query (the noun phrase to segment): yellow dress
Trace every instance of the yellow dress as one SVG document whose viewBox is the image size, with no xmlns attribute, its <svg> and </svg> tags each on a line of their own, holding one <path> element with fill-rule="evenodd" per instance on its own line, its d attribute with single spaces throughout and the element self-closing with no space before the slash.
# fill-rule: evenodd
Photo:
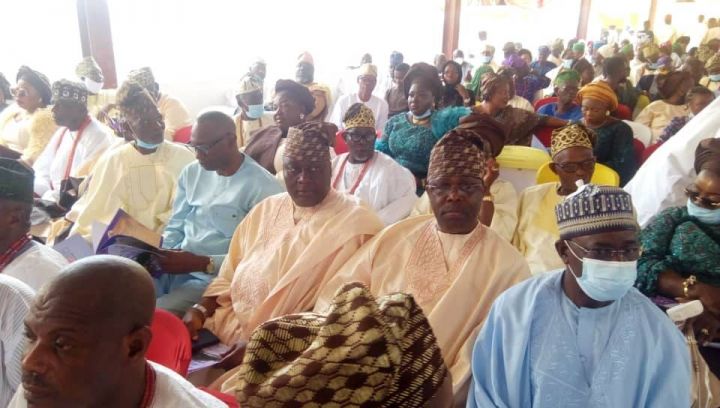
<svg viewBox="0 0 720 408">
<path fill-rule="evenodd" d="M 38 108 L 31 114 L 16 105 L 12 105 L 4 110 L 0 116 L 0 144 L 21 153 L 21 159 L 26 163 L 31 166 L 44 150 L 53 135 L 57 129 L 50 107 Z"/>
</svg>

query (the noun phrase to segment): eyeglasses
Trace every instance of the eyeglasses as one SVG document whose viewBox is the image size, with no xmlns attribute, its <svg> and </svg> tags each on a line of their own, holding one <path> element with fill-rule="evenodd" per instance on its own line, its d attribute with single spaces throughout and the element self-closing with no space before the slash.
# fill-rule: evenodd
<svg viewBox="0 0 720 408">
<path fill-rule="evenodd" d="M 623 249 L 595 248 L 587 249 L 574 241 L 565 241 L 571 243 L 586 253 L 586 257 L 591 259 L 606 260 L 613 260 L 619 258 L 629 260 L 637 260 L 642 254 L 642 249 L 639 247 L 632 247 Z"/>
<path fill-rule="evenodd" d="M 306 167 L 295 166 L 289 165 L 285 165 L 283 168 L 284 174 L 292 176 L 297 176 L 304 172 L 308 172 L 306 173 L 313 176 L 319 174 L 323 171 L 323 167 L 311 165 Z"/>
<path fill-rule="evenodd" d="M 126 117 L 126 122 L 134 133 L 134 130 L 140 128 L 155 125 L 160 125 L 164 123 L 164 120 L 162 116 L 151 118 L 142 118 L 134 120 Z"/>
<path fill-rule="evenodd" d="M 435 194 L 442 195 L 448 195 L 454 190 L 461 193 L 465 195 L 471 195 L 484 189 L 484 185 L 482 183 L 466 184 L 453 185 L 451 184 L 438 184 L 430 183 L 426 185 L 426 189 L 431 192 Z"/>
<path fill-rule="evenodd" d="M 196 151 L 198 151 L 204 154 L 206 154 L 213 148 L 226 138 L 226 136 L 223 136 L 213 142 L 205 144 L 196 145 L 191 143 L 192 142 L 187 143 L 187 146 L 192 149 Z"/>
<path fill-rule="evenodd" d="M 557 167 L 566 172 L 571 173 L 577 172 L 581 168 L 586 171 L 591 171 L 595 168 L 596 161 L 593 157 L 593 159 L 589 159 L 581 162 L 573 162 L 555 163 Z"/>
<path fill-rule="evenodd" d="M 346 131 L 344 134 L 345 138 L 354 143 L 374 141 L 377 137 L 374 132 L 358 132 Z"/>
<path fill-rule="evenodd" d="M 689 199 L 697 204 L 700 204 L 701 206 L 713 208 L 715 209 L 720 208 L 720 202 L 716 202 L 704 197 L 700 197 L 700 192 L 693 190 L 688 186 L 685 190 L 685 194 Z"/>
</svg>

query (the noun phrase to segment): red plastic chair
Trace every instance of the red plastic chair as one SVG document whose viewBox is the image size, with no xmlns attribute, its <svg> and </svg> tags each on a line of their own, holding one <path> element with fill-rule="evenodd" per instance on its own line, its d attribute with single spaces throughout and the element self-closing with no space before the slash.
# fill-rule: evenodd
<svg viewBox="0 0 720 408">
<path fill-rule="evenodd" d="M 632 111 L 628 106 L 621 104 L 619 104 L 617 109 L 613 112 L 613 116 L 621 120 L 632 120 Z"/>
<path fill-rule="evenodd" d="M 539 108 L 550 103 L 552 103 L 557 102 L 558 98 L 556 97 L 545 97 L 547 98 L 540 99 L 536 101 L 533 105 L 534 108 L 536 112 L 540 109 Z"/>
<path fill-rule="evenodd" d="M 184 144 L 189 143 L 192 131 L 192 125 L 178 129 L 173 135 L 173 141 L 179 143 Z"/>
<path fill-rule="evenodd" d="M 637 161 L 638 166 L 642 164 L 644 161 L 645 156 L 644 155 L 645 147 L 643 143 L 639 140 L 637 139 L 633 139 L 633 145 L 635 153 L 636 163 Z"/>
<path fill-rule="evenodd" d="M 184 323 L 176 316 L 171 313 L 161 309 L 156 309 L 154 314 L 153 321 L 151 325 L 152 339 L 146 354 L 146 358 L 151 361 L 166 367 L 186 378 L 188 370 L 192 355 L 191 341 Z"/>
<path fill-rule="evenodd" d="M 660 141 L 656 143 L 651 145 L 644 149 L 642 161 L 643 163 L 663 144 Z"/>
<path fill-rule="evenodd" d="M 542 126 L 535 129 L 534 134 L 543 145 L 547 148 L 549 148 L 551 144 L 551 138 L 552 132 L 555 128 L 548 126 Z"/>
</svg>

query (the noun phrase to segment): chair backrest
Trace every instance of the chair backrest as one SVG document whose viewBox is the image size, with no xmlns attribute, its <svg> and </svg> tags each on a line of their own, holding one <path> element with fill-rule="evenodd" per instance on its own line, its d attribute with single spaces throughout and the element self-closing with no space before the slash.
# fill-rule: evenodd
<svg viewBox="0 0 720 408">
<path fill-rule="evenodd" d="M 532 105 L 536 112 L 539 108 L 550 103 L 556 102 L 559 98 L 555 97 L 550 96 L 552 97 L 548 97 L 536 100 L 534 104 Z"/>
<path fill-rule="evenodd" d="M 644 144 L 639 140 L 637 139 L 633 139 L 633 145 L 635 154 L 636 162 L 638 166 L 639 167 L 644 161 L 644 152 L 646 148 Z"/>
<path fill-rule="evenodd" d="M 596 163 L 591 183 L 601 185 L 613 186 L 618 187 L 620 183 L 620 176 L 612 169 L 602 164 Z M 550 162 L 547 162 L 538 169 L 536 176 L 536 183 L 540 184 L 559 181 L 559 177 L 550 168 Z"/>
<path fill-rule="evenodd" d="M 498 164 L 501 168 L 522 169 L 536 170 L 551 159 L 550 155 L 546 151 L 536 148 L 524 146 L 508 145 L 503 148 L 501 153 L 496 159 Z"/>
<path fill-rule="evenodd" d="M 614 116 L 619 119 L 624 120 L 631 120 L 632 118 L 632 111 L 628 106 L 621 104 L 619 104 L 617 109 L 613 112 L 613 116 Z"/>
<path fill-rule="evenodd" d="M 151 325 L 152 339 L 146 353 L 147 359 L 170 369 L 185 377 L 187 374 L 191 358 L 192 351 L 190 338 L 183 322 L 176 316 L 162 309 L 156 309 L 154 315 Z"/>
<path fill-rule="evenodd" d="M 173 141 L 182 144 L 186 144 L 190 142 L 191 135 L 192 131 L 192 125 L 177 129 L 173 135 Z"/>
<path fill-rule="evenodd" d="M 634 139 L 639 140 L 646 148 L 651 143 L 652 137 L 652 133 L 651 129 L 647 126 L 640 123 L 627 120 L 623 120 L 627 125 L 631 127 L 633 134 Z"/>
</svg>

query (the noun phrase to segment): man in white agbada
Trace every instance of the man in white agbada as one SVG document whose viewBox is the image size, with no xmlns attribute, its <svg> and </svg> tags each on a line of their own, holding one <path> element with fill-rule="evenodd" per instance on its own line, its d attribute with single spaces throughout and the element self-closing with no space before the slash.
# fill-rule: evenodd
<svg viewBox="0 0 720 408">
<path fill-rule="evenodd" d="M 52 91 L 53 106 L 52 111 L 54 119 L 59 127 L 44 150 L 33 165 L 35 176 L 34 192 L 44 200 L 58 202 L 62 182 L 72 177 L 77 178 L 85 178 L 91 173 L 93 165 L 100 156 L 112 143 L 114 138 L 110 130 L 88 114 L 87 105 L 88 92 L 85 85 L 65 80 L 53 83 Z"/>
<path fill-rule="evenodd" d="M 0 316 L 0 407 L 6 407 L 21 382 L 21 363 L 25 347 L 24 320 L 29 310 L 35 292 L 27 285 L 15 278 L 0 274 Z"/>
<path fill-rule="evenodd" d="M 192 119 L 187 109 L 180 100 L 161 92 L 159 85 L 155 80 L 153 73 L 149 67 L 145 67 L 131 71 L 128 75 L 128 80 L 135 81 L 148 90 L 155 102 L 164 120 L 165 127 L 164 132 L 164 136 L 166 140 L 172 141 L 176 132 L 181 129 L 192 125 Z"/>
<path fill-rule="evenodd" d="M 22 382 L 9 406 L 13 408 L 38 407 L 139 407 L 143 408 L 196 407 L 221 408 L 227 405 L 198 389 L 170 369 L 148 361 L 145 356 L 153 336 L 150 327 L 154 314 L 155 299 L 152 279 L 145 269 L 133 261 L 113 256 L 95 256 L 75 262 L 38 293 L 25 320 L 25 335 L 28 341 L 22 364 Z"/>
<path fill-rule="evenodd" d="M 337 157 L 333 161 L 332 188 L 353 195 L 361 199 L 374 210 L 385 225 L 394 223 L 408 216 L 417 199 L 415 178 L 410 171 L 385 154 L 374 150 L 374 144 L 376 139 L 375 122 L 372 111 L 366 106 L 358 102 L 349 108 L 343 120 L 344 126 L 343 136 L 350 151 Z"/>
<path fill-rule="evenodd" d="M 693 166 L 695 153 L 698 144 L 701 140 L 712 137 L 720 138 L 720 98 L 718 98 L 690 121 L 674 136 L 666 142 L 648 158 L 624 189 L 632 195 L 640 225 L 645 226 L 653 216 L 668 207 L 684 205 L 687 199 L 684 191 L 687 186 L 693 182 L 694 174 Z"/>
<path fill-rule="evenodd" d="M 117 94 L 119 108 L 135 138 L 133 142 L 127 143 L 110 151 L 96 167 L 86 193 L 73 207 L 66 217 L 75 223 L 70 233 L 81 235 L 90 241 L 92 223 L 97 222 L 109 224 L 118 209 L 122 209 L 146 227 L 161 233 L 172 213 L 172 206 L 178 179 L 183 168 L 195 159 L 193 153 L 184 146 L 163 140 L 164 125 L 163 118 L 150 93 L 135 81 L 127 81 L 122 85 Z"/>
<path fill-rule="evenodd" d="M 67 265 L 67 260 L 59 253 L 51 248 L 30 239 L 29 235 L 30 225 L 30 219 L 33 203 L 33 172 L 18 161 L 0 158 L 0 274 L 15 277 L 36 290 L 59 273 L 62 268 Z"/>
<path fill-rule="evenodd" d="M 388 119 L 388 105 L 385 100 L 372 94 L 377 82 L 377 66 L 370 64 L 363 64 L 359 70 L 359 74 L 357 78 L 358 86 L 358 91 L 341 97 L 336 103 L 331 113 L 328 121 L 337 125 L 339 129 L 343 129 L 343 119 L 350 106 L 356 103 L 362 103 L 372 110 L 375 121 L 375 130 L 382 131 Z"/>
<path fill-rule="evenodd" d="M 639 227 L 636 221 L 630 196 L 618 187 L 586 185 L 576 193 L 569 196 L 555 208 L 560 235 L 555 248 L 565 264 L 563 269 L 534 277 L 507 290 L 497 298 L 477 339 L 472 354 L 472 381 L 467 407 L 535 407 L 690 407 L 690 359 L 683 335 L 659 308 L 633 287 L 637 276 L 637 260 L 640 256 Z"/>
</svg>

